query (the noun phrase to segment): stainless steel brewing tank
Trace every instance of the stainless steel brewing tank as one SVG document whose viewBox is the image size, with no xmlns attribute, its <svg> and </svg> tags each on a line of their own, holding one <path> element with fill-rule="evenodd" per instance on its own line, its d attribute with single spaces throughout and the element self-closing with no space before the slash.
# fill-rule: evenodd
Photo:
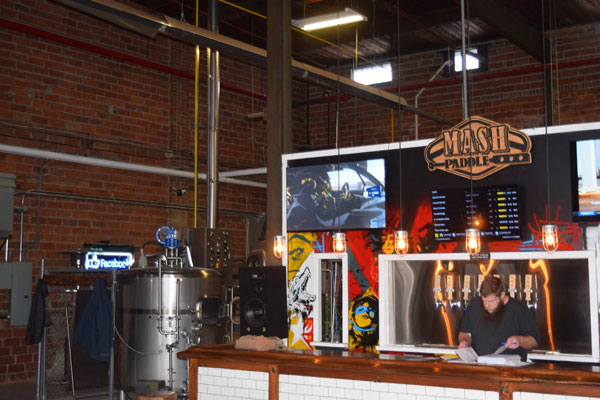
<svg viewBox="0 0 600 400">
<path fill-rule="evenodd" d="M 148 268 L 120 271 L 117 276 L 115 349 L 116 347 L 116 383 L 121 387 L 131 389 L 161 382 L 179 392 L 187 392 L 187 360 L 177 359 L 177 353 L 185 350 L 192 345 L 225 343 L 226 325 L 225 315 L 226 289 L 224 285 L 224 279 L 218 271 L 209 269 L 196 269 L 162 270 L 162 311 L 159 313 L 160 292 L 159 283 L 159 272 L 157 268 Z"/>
</svg>

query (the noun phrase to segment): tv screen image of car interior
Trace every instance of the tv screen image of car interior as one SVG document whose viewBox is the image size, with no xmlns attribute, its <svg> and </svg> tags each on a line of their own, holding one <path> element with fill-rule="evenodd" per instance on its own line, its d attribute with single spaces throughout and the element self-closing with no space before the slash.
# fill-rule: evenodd
<svg viewBox="0 0 600 400">
<path fill-rule="evenodd" d="M 385 227 L 385 163 L 383 158 L 367 160 L 292 167 L 288 167 L 286 172 L 287 231 L 315 231 L 337 229 L 380 229 Z"/>
<path fill-rule="evenodd" d="M 597 220 L 599 216 L 600 208 L 600 140 L 597 139 L 593 140 L 581 140 L 576 143 L 577 193 L 578 208 L 576 208 L 576 214 L 583 219 Z"/>
</svg>

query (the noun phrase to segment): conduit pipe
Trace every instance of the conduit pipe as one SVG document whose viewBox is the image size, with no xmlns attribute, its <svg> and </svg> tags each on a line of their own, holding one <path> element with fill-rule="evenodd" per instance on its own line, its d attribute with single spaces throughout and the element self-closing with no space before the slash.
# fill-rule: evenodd
<svg viewBox="0 0 600 400">
<path fill-rule="evenodd" d="M 5 153 L 33 157 L 81 164 L 98 166 L 153 174 L 192 179 L 194 178 L 194 173 L 192 172 L 132 163 L 103 159 L 49 151 L 12 145 L 0 144 L 0 152 Z M 237 179 L 229 177 L 219 177 L 220 181 L 234 184 L 262 188 L 267 188 L 265 183 Z M 198 173 L 198 179 L 206 180 L 206 174 Z M 231 171 L 230 174 L 237 171 Z"/>
<path fill-rule="evenodd" d="M 94 53 L 112 57 L 136 65 L 143 66 L 147 68 L 192 80 L 194 79 L 194 74 L 123 53 L 53 33 L 4 19 L 0 18 L 0 25 L 17 31 L 37 36 L 54 42 L 68 45 Z M 550 69 L 551 65 L 536 65 L 532 66 L 500 71 L 476 74 L 470 78 L 474 81 L 481 81 L 505 77 L 539 73 L 543 68 Z M 434 81 L 424 82 L 402 86 L 401 91 L 417 90 L 422 88 L 445 87 L 462 82 L 461 76 Z M 554 65 L 558 69 L 572 68 L 600 64 L 600 58 L 586 59 L 562 62 Z M 252 97 L 266 101 L 266 95 L 259 93 L 251 92 L 224 82 L 220 82 L 221 89 Z M 336 96 L 327 96 L 293 102 L 293 107 L 322 102 L 331 102 L 336 101 Z M 344 101 L 356 96 L 349 94 L 341 94 L 340 100 Z M 397 87 L 384 90 L 391 92 L 397 92 Z"/>
<path fill-rule="evenodd" d="M 219 115 L 220 93 L 220 77 L 219 54 L 214 48 L 207 48 L 208 78 L 207 87 L 208 91 L 207 95 L 208 105 L 207 110 L 208 114 L 207 149 L 207 208 L 206 227 L 214 230 L 217 226 L 216 216 L 217 218 L 218 180 L 218 135 Z M 209 7 L 209 18 L 208 25 L 211 32 L 218 32 L 218 21 L 217 17 L 218 7 L 218 2 L 215 0 L 211 0 Z"/>
<path fill-rule="evenodd" d="M 429 80 L 429 82 L 433 81 L 443 70 L 446 66 L 451 66 L 453 62 L 451 61 L 453 60 L 448 59 L 441 65 L 431 77 Z M 418 140 L 418 115 L 419 114 L 415 113 L 414 118 L 415 136 L 415 140 Z M 415 96 L 414 101 L 414 106 L 417 110 L 418 106 L 418 99 L 422 93 L 426 88 L 422 87 Z"/>
<path fill-rule="evenodd" d="M 193 206 L 173 203 L 157 202 L 105 196 L 86 195 L 69 192 L 58 192 L 35 190 L 27 190 L 29 191 L 16 193 L 19 195 L 27 195 L 39 197 L 45 197 L 83 201 L 90 201 L 116 203 L 144 207 L 151 207 L 184 211 L 193 211 Z M 245 211 L 236 211 L 222 208 L 218 210 L 220 215 L 224 215 L 243 218 L 252 217 L 264 217 L 264 213 Z M 205 207 L 200 206 L 198 209 L 204 212 Z"/>
<path fill-rule="evenodd" d="M 461 36 L 462 46 L 461 50 L 462 60 L 462 83 L 463 105 L 463 120 L 465 120 L 469 117 L 468 108 L 467 78 L 466 40 L 465 25 L 465 7 L 464 0 L 461 0 L 460 4 L 461 12 Z"/>
<path fill-rule="evenodd" d="M 26 25 L 0 18 L 0 25 L 13 30 L 43 38 L 50 41 L 67 45 L 93 53 L 113 58 L 157 71 L 162 72 L 192 80 L 195 78 L 194 73 L 181 70 L 124 53 L 85 42 L 50 32 Z M 266 101 L 266 95 L 259 93 L 254 93 L 227 83 L 220 82 L 220 86 L 224 90 L 240 94 Z"/>
</svg>

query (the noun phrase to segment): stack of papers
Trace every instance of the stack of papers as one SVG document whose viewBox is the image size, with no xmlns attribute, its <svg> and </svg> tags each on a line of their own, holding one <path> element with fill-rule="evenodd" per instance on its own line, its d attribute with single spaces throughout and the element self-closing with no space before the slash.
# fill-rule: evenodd
<svg viewBox="0 0 600 400">
<path fill-rule="evenodd" d="M 492 365 L 521 366 L 529 364 L 525 362 L 522 362 L 519 355 L 515 354 L 500 354 L 506 349 L 506 345 L 502 345 L 492 354 L 479 356 L 472 347 L 458 348 L 456 352 L 462 362 L 469 363 L 474 363 Z"/>
<path fill-rule="evenodd" d="M 478 355 L 477 354 L 472 347 L 463 347 L 465 348 L 460 348 L 456 349 L 456 353 L 462 361 L 473 363 L 477 362 Z"/>
<path fill-rule="evenodd" d="M 477 362 L 481 364 L 496 365 L 509 365 L 511 366 L 522 365 L 520 355 L 500 354 L 491 354 L 489 355 L 477 356 Z"/>
</svg>

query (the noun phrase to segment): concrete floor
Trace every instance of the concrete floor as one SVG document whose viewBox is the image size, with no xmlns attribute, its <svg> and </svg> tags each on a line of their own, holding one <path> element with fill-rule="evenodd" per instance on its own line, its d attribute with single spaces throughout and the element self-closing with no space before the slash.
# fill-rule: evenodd
<svg viewBox="0 0 600 400">
<path fill-rule="evenodd" d="M 0 384 L 0 400 L 36 400 L 36 381 L 29 381 L 29 382 L 9 384 Z M 109 398 L 106 390 L 96 389 L 94 390 L 80 390 L 75 392 L 75 397 L 72 396 L 72 392 L 61 396 L 55 395 L 53 396 L 48 393 L 47 400 L 70 400 L 74 399 L 89 400 L 108 400 Z M 136 400 L 137 396 L 134 394 L 129 394 L 129 399 L 125 395 L 125 400 Z M 119 395 L 116 391 L 113 396 L 113 400 L 119 400 Z"/>
<path fill-rule="evenodd" d="M 10 400 L 19 399 L 26 400 L 35 399 L 36 393 L 36 381 L 29 381 L 29 382 L 9 384 L 4 384 L 0 385 L 0 400 Z"/>
</svg>

